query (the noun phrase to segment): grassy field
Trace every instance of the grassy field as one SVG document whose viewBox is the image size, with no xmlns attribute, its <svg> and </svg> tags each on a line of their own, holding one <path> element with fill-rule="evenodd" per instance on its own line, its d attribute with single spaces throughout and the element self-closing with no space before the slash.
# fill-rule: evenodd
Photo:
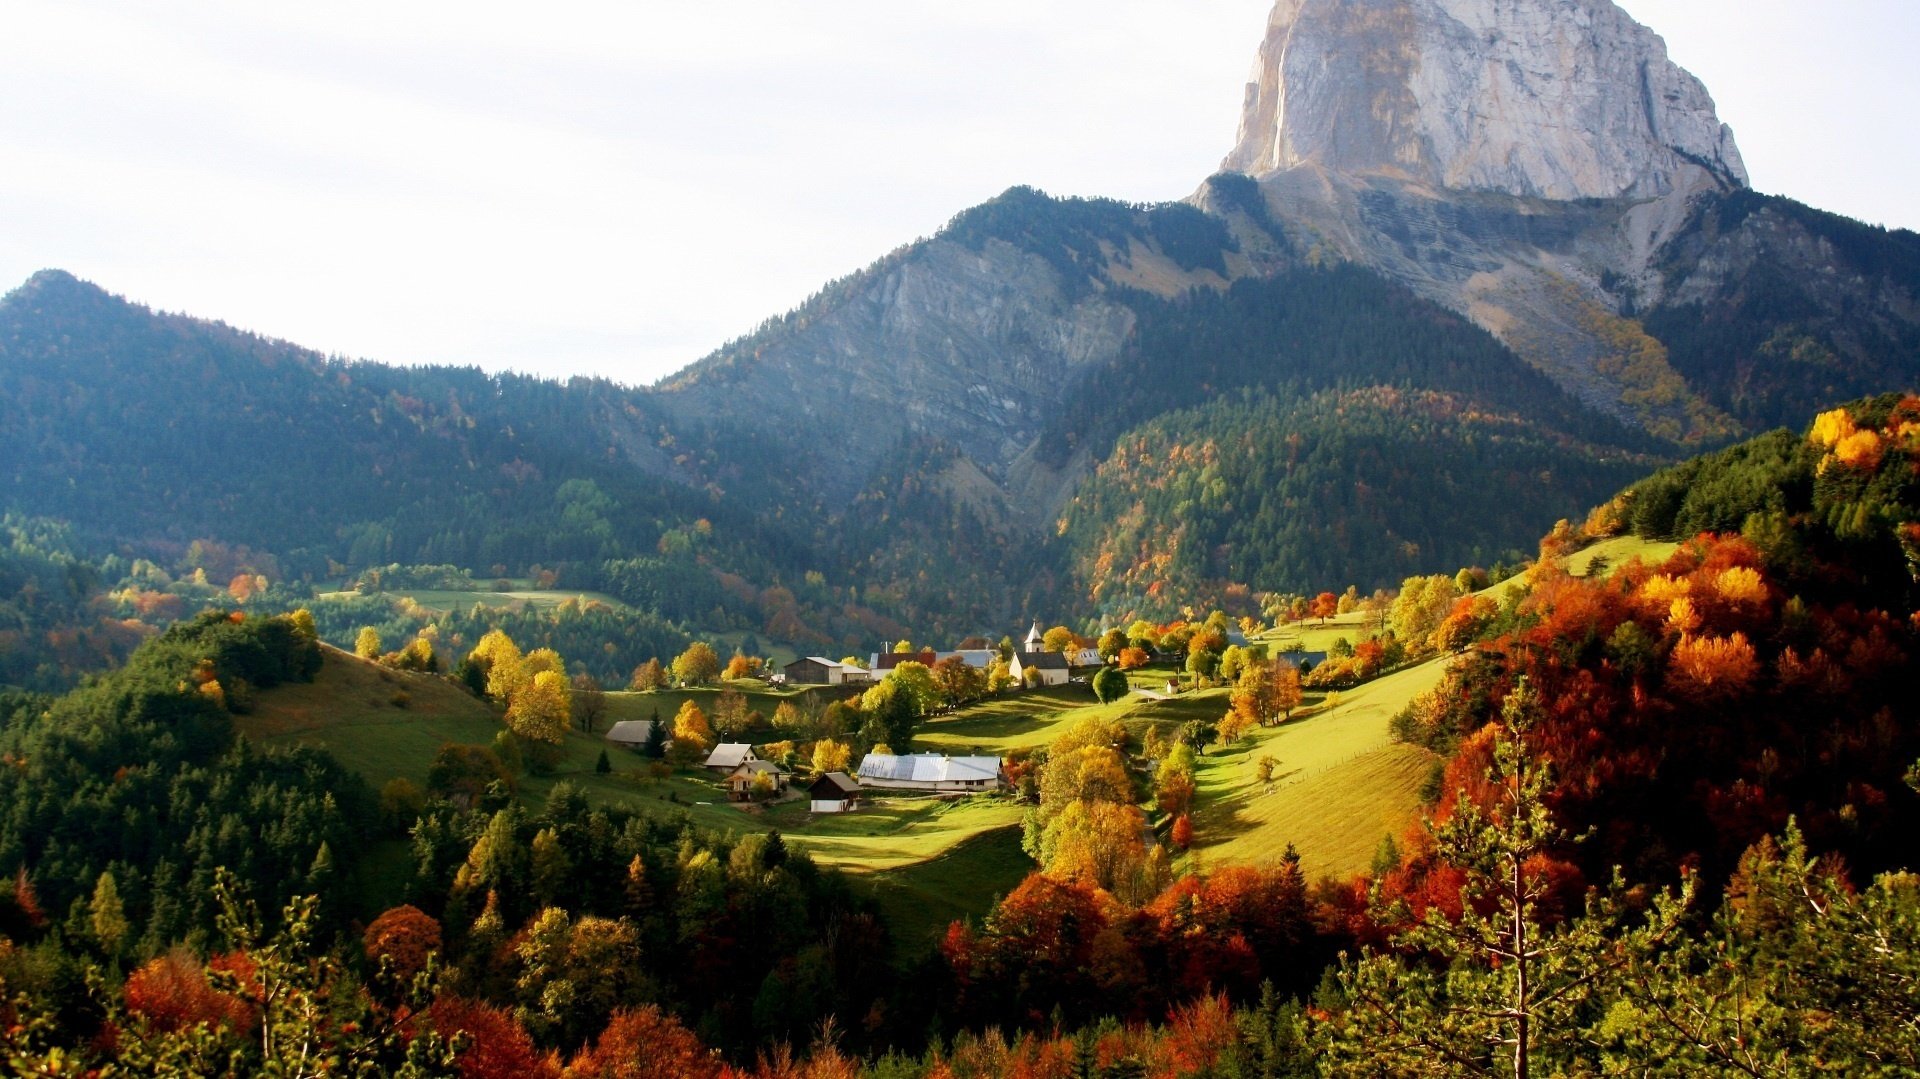
<svg viewBox="0 0 1920 1079">
<path fill-rule="evenodd" d="M 1568 571 L 1575 576 L 1588 576 L 1595 558 L 1604 557 L 1609 568 L 1618 568 L 1637 558 L 1650 565 L 1662 563 L 1678 549 L 1679 543 L 1651 540 L 1630 534 L 1602 540 L 1568 557 Z"/>
<path fill-rule="evenodd" d="M 1014 750 L 1041 747 L 1083 716 L 1124 713 L 1128 705 L 1125 701 L 1109 706 L 1100 705 L 1086 685 L 1070 684 L 1021 692 L 977 703 L 949 716 L 937 717 L 922 724 L 915 733 L 915 749 L 923 751 L 937 751 L 952 754 L 995 753 L 1003 756 Z"/>
<path fill-rule="evenodd" d="M 1360 641 L 1367 633 L 1364 623 L 1367 616 L 1361 612 L 1332 616 L 1322 626 L 1316 618 L 1276 628 L 1254 638 L 1256 642 L 1268 644 L 1271 651 L 1278 653 L 1293 649 L 1311 652 L 1325 652 L 1335 640 L 1343 638 L 1352 644 Z"/>
<path fill-rule="evenodd" d="M 897 954 L 909 957 L 922 954 L 936 944 L 952 920 L 980 915 L 1019 884 L 1036 867 L 1021 848 L 1021 830 L 1016 826 L 978 832 L 937 856 L 921 862 L 858 878 L 880 905 L 893 932 Z"/>
<path fill-rule="evenodd" d="M 1309 876 L 1342 876 L 1365 869 L 1382 836 L 1402 829 L 1418 807 L 1418 789 L 1432 758 L 1426 751 L 1393 742 L 1388 727 L 1391 717 L 1416 696 L 1440 682 L 1447 661 L 1439 658 L 1342 693 L 1340 703 L 1273 728 L 1261 729 L 1229 749 L 1209 748 L 1196 771 L 1195 844 L 1187 859 L 1200 865 L 1250 864 L 1279 858 L 1288 843 L 1295 844 Z M 1255 764 L 1264 755 L 1279 761 L 1271 785 L 1259 784 Z"/>
</svg>

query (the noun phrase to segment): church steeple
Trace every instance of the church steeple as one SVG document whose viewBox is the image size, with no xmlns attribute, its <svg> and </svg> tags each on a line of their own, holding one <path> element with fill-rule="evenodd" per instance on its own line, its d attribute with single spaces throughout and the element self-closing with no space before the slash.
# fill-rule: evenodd
<svg viewBox="0 0 1920 1079">
<path fill-rule="evenodd" d="M 1041 650 L 1043 638 L 1043 633 L 1037 620 L 1035 620 L 1024 642 L 1025 646 L 1024 650 L 1028 652 L 1036 652 Z"/>
</svg>

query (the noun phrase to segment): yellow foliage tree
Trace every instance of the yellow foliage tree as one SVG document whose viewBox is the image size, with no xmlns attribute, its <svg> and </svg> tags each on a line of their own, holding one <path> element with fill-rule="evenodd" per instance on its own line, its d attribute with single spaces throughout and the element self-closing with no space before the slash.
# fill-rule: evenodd
<svg viewBox="0 0 1920 1079">
<path fill-rule="evenodd" d="M 1700 696 L 1722 696 L 1736 693 L 1750 684 L 1758 671 L 1758 662 L 1754 648 L 1743 633 L 1736 632 L 1725 638 L 1710 636 L 1684 638 L 1674 647 L 1668 677 L 1681 688 Z"/>
<path fill-rule="evenodd" d="M 1134 805 L 1102 801 L 1075 801 L 1065 806 L 1048 825 L 1042 838 L 1042 860 L 1050 876 L 1111 890 L 1131 874 L 1145 853 L 1145 816 Z"/>
<path fill-rule="evenodd" d="M 1752 568 L 1736 566 L 1722 571 L 1715 579 L 1715 589 L 1725 601 L 1738 605 L 1758 603 L 1766 597 L 1766 590 L 1760 574 Z"/>
<path fill-rule="evenodd" d="M 844 772 L 849 766 L 851 755 L 851 746 L 828 739 L 822 739 L 814 744 L 811 761 L 814 771 L 822 774 L 835 771 Z"/>
<path fill-rule="evenodd" d="M 682 704 L 674 719 L 672 739 L 677 746 L 683 745 L 703 754 L 712 748 L 714 736 L 706 715 L 693 700 L 689 699 Z"/>
<path fill-rule="evenodd" d="M 533 675 L 530 681 L 512 697 L 507 708 L 506 721 L 510 729 L 520 736 L 533 741 L 555 744 L 562 742 L 572 715 L 572 689 L 565 676 L 556 671 L 542 670 Z"/>
</svg>

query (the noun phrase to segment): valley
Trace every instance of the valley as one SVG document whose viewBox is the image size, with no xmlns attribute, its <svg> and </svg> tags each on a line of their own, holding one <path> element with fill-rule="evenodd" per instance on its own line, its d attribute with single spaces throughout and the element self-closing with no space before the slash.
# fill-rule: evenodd
<svg viewBox="0 0 1920 1079">
<path fill-rule="evenodd" d="M 1613 0 L 1274 0 L 1231 149 L 1183 200 L 1143 203 L 1008 187 L 650 385 L 356 360 L 117 295 L 67 270 L 43 269 L 0 298 L 0 1062 L 26 1076 L 402 1076 L 408 1079 L 1193 1079 L 1472 1075 L 1917 1074 L 1920 578 L 1920 239 L 1759 192 L 1706 87 Z M 744 246 L 710 253 L 737 268 L 768 255 Z M 538 201 L 572 197 L 557 168 Z"/>
</svg>

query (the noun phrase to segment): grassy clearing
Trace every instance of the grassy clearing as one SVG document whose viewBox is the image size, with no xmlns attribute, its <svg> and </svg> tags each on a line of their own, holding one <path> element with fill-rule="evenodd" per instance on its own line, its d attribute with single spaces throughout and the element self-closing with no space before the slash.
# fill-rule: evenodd
<svg viewBox="0 0 1920 1079">
<path fill-rule="evenodd" d="M 1665 561 L 1678 549 L 1679 544 L 1674 542 L 1651 540 L 1632 535 L 1623 535 L 1600 541 L 1568 557 L 1568 571 L 1575 576 L 1588 576 L 1595 558 L 1605 557 L 1609 572 L 1636 559 L 1653 566 Z"/>
<path fill-rule="evenodd" d="M 1323 626 L 1317 619 L 1311 619 L 1273 629 L 1255 638 L 1257 642 L 1266 643 L 1275 655 L 1290 650 L 1313 652 L 1326 652 L 1335 640 L 1343 638 L 1355 644 L 1368 634 L 1367 615 L 1358 611 L 1328 618 Z"/>
<path fill-rule="evenodd" d="M 1342 876 L 1365 869 L 1382 836 L 1402 829 L 1418 806 L 1418 789 L 1432 758 L 1426 751 L 1393 742 L 1388 727 L 1390 719 L 1413 698 L 1438 683 L 1447 668 L 1439 658 L 1343 693 L 1339 704 L 1274 728 L 1261 729 L 1231 748 L 1210 748 L 1196 771 L 1195 847 L 1188 857 L 1202 864 L 1249 864 L 1277 858 L 1291 841 L 1309 874 Z M 1255 775 L 1258 759 L 1270 755 L 1279 761 L 1272 784 L 1262 786 Z"/>
<path fill-rule="evenodd" d="M 895 870 L 940 856 L 962 842 L 989 831 L 1018 826 L 1024 808 L 1009 798 L 978 797 L 949 800 L 923 798 L 878 798 L 852 813 L 812 815 L 803 800 L 779 804 L 758 816 L 759 828 L 777 827 L 792 842 L 810 852 L 819 862 L 857 871 Z"/>
<path fill-rule="evenodd" d="M 1015 826 L 977 833 L 935 857 L 916 864 L 872 874 L 860 880 L 878 902 L 894 934 L 896 954 L 909 958 L 921 955 L 936 945 L 952 920 L 978 916 L 1014 888 L 1036 867 L 1021 848 L 1021 830 Z"/>
<path fill-rule="evenodd" d="M 325 645 L 327 658 L 313 683 L 291 683 L 261 692 L 253 713 L 235 718 L 238 726 L 247 736 L 265 744 L 308 744 L 327 750 L 376 786 L 399 776 L 423 784 L 428 764 L 445 743 L 487 744 L 502 727 L 493 709 L 445 679 L 435 676 L 389 670 Z"/>
<path fill-rule="evenodd" d="M 1009 694 L 975 704 L 952 714 L 924 722 L 915 732 L 914 749 L 924 751 L 938 751 L 952 754 L 991 753 L 1004 755 L 1014 750 L 1042 747 L 1083 716 L 1125 712 L 1127 701 L 1101 706 L 1086 685 L 1071 684 Z"/>
</svg>

